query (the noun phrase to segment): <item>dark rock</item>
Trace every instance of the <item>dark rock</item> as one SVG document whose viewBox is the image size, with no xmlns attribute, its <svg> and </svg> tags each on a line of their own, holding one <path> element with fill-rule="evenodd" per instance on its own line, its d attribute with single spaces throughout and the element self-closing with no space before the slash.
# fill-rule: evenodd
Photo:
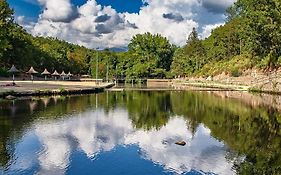
<svg viewBox="0 0 281 175">
<path fill-rule="evenodd" d="M 175 144 L 182 146 L 185 146 L 186 144 L 186 142 L 184 141 L 177 141 Z"/>
</svg>

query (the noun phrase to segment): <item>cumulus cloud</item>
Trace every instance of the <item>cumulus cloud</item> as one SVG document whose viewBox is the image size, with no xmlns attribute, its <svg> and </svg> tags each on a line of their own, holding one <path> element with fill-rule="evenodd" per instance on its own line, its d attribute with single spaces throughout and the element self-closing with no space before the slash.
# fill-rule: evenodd
<svg viewBox="0 0 281 175">
<path fill-rule="evenodd" d="M 210 11 L 216 13 L 224 13 L 224 12 L 226 9 L 227 8 L 233 4 L 236 0 L 202 0 L 203 7 L 204 7 Z"/>
<path fill-rule="evenodd" d="M 94 0 L 88 0 L 87 2 L 78 9 L 79 13 L 84 16 L 97 16 L 98 12 L 101 11 L 102 8 L 101 5 L 97 5 L 96 1 Z"/>
<path fill-rule="evenodd" d="M 233 3 L 234 0 L 229 0 L 225 1 L 221 0 L 216 1 L 208 0 L 146 0 L 142 1 L 147 5 L 142 7 L 138 13 L 119 13 L 110 6 L 103 6 L 99 4 L 94 0 L 89 0 L 79 7 L 75 7 L 70 0 L 38 0 L 44 10 L 40 14 L 36 23 L 31 25 L 23 25 L 29 27 L 30 32 L 35 35 L 56 37 L 77 44 L 92 48 L 100 47 L 101 48 L 125 48 L 133 36 L 140 33 L 150 32 L 153 34 L 160 34 L 169 39 L 171 43 L 181 46 L 185 44 L 187 37 L 194 27 L 198 29 L 202 36 L 207 36 L 209 27 L 223 22 L 225 17 L 220 9 L 224 9 Z"/>
<path fill-rule="evenodd" d="M 77 16 L 77 14 L 76 10 L 72 5 L 70 2 L 70 0 L 38 0 L 39 3 L 45 7 L 43 8 L 45 8 L 43 12 L 40 16 L 43 20 L 44 19 L 56 22 L 69 22 Z"/>
<path fill-rule="evenodd" d="M 220 24 L 208 25 L 207 25 L 203 27 L 203 31 L 201 35 L 201 38 L 204 39 L 210 36 L 213 29 L 214 29 L 220 26 L 224 25 L 224 23 L 218 23 Z"/>
<path fill-rule="evenodd" d="M 95 22 L 102 23 L 100 22 L 105 22 L 111 18 L 112 17 L 106 14 L 103 15 L 99 16 L 95 19 Z"/>
<path fill-rule="evenodd" d="M 15 19 L 15 20 L 19 25 L 24 26 L 25 29 L 29 32 L 32 30 L 35 24 L 34 22 L 29 22 L 28 18 L 27 20 L 25 16 L 17 16 Z"/>
<path fill-rule="evenodd" d="M 166 13 L 168 14 L 163 14 L 163 17 L 167 19 L 174 20 L 178 22 L 180 22 L 184 20 L 184 19 L 180 14 Z"/>
</svg>

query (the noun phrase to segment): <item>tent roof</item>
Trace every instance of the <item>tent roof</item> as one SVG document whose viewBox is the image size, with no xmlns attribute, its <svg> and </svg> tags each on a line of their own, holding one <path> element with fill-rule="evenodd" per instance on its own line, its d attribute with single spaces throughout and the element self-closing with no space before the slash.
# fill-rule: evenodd
<svg viewBox="0 0 281 175">
<path fill-rule="evenodd" d="M 55 70 L 52 75 L 55 76 L 59 76 L 60 74 Z"/>
<path fill-rule="evenodd" d="M 65 72 L 63 70 L 62 73 L 60 75 L 62 76 L 66 76 Z"/>
<path fill-rule="evenodd" d="M 9 71 L 8 69 L 8 72 L 12 73 L 19 72 L 18 68 L 17 70 L 16 68 L 13 64 L 12 66 Z"/>
<path fill-rule="evenodd" d="M 50 75 L 50 73 L 45 67 L 45 70 L 40 74 L 45 75 Z"/>
<path fill-rule="evenodd" d="M 29 71 L 25 73 L 31 74 L 35 74 L 39 72 L 35 71 L 33 67 L 32 66 Z"/>
<path fill-rule="evenodd" d="M 72 75 L 69 71 L 67 75 L 68 76 L 72 76 Z"/>
</svg>

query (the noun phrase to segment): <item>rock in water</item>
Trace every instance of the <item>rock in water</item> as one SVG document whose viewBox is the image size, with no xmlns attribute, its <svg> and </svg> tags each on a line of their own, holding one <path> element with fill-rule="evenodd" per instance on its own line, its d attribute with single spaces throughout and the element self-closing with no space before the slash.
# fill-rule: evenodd
<svg viewBox="0 0 281 175">
<path fill-rule="evenodd" d="M 176 144 L 181 146 L 185 146 L 186 144 L 186 142 L 184 141 L 179 141 L 174 144 Z"/>
</svg>

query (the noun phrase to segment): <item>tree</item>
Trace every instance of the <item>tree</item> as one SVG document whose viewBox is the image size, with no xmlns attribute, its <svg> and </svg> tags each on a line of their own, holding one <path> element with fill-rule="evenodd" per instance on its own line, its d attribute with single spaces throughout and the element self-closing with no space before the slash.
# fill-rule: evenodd
<svg viewBox="0 0 281 175">
<path fill-rule="evenodd" d="M 205 58 L 206 52 L 201 40 L 198 38 L 198 34 L 195 28 L 193 28 L 193 29 L 189 36 L 188 37 L 187 43 L 184 47 L 177 50 L 174 57 L 172 65 L 172 71 L 174 75 L 178 75 L 182 76 L 185 75 L 189 75 L 193 73 L 198 70 L 205 64 L 206 60 Z"/>
<path fill-rule="evenodd" d="M 228 60 L 235 56 L 240 54 L 240 48 L 242 41 L 241 37 L 242 39 L 241 29 L 238 27 L 241 26 L 241 20 L 235 19 L 233 19 L 225 24 L 224 26 L 221 26 L 213 30 L 211 36 L 202 42 L 207 51 L 207 59 L 210 60 L 220 61 L 221 60 Z"/>
<path fill-rule="evenodd" d="M 281 4 L 279 0 L 266 0 L 268 1 L 260 0 L 238 0 L 232 8 L 233 13 L 244 21 L 243 27 L 244 38 L 248 46 L 248 51 L 252 53 L 253 55 L 264 59 L 266 66 L 275 67 L 277 62 L 281 55 Z"/>
<path fill-rule="evenodd" d="M 13 11 L 9 6 L 9 4 L 5 1 L 7 0 L 1 0 L 0 3 L 0 62 L 3 64 L 5 61 L 3 57 L 4 52 L 9 48 L 11 47 L 9 41 L 6 36 L 7 36 L 12 25 L 13 21 Z"/>
<path fill-rule="evenodd" d="M 151 78 L 163 76 L 163 72 L 170 71 L 170 68 L 174 52 L 174 46 L 169 43 L 168 39 L 163 37 L 159 34 L 153 35 L 150 33 L 143 34 L 139 34 L 133 37 L 129 45 L 129 49 L 128 53 L 131 57 L 131 61 L 134 62 L 134 65 L 127 74 L 129 76 L 133 76 L 131 75 L 137 76 L 140 78 L 151 77 Z"/>
</svg>

